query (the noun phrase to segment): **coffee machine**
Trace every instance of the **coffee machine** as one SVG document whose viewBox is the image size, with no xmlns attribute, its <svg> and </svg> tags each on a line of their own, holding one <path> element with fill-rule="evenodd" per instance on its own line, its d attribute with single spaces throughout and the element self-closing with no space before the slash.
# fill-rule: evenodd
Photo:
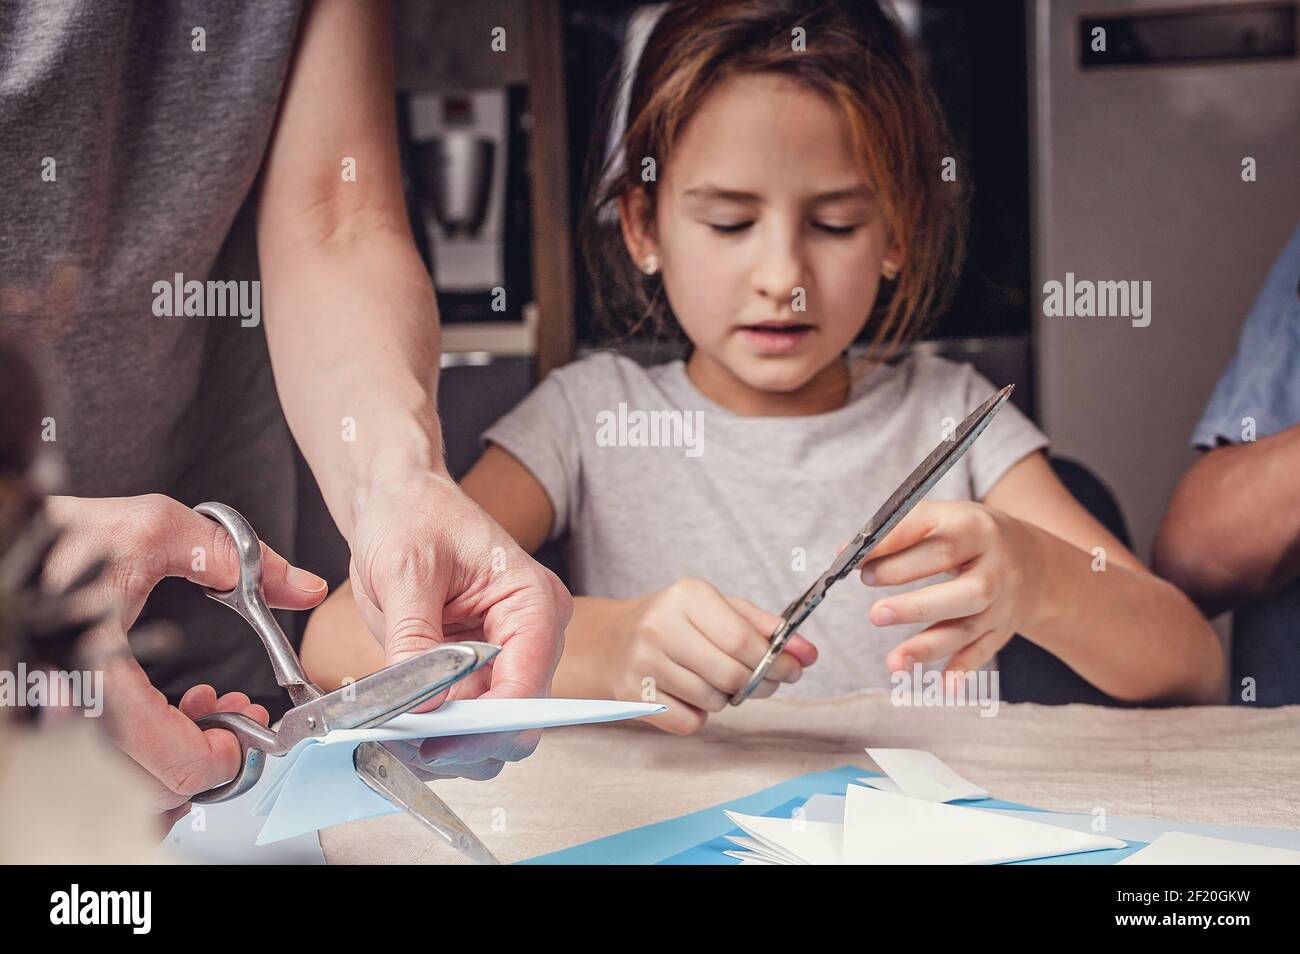
<svg viewBox="0 0 1300 954">
<path fill-rule="evenodd" d="M 399 96 L 399 131 L 407 203 L 418 244 L 434 279 L 442 322 L 520 321 L 531 290 L 527 172 L 528 147 L 526 89 L 521 86 L 500 86 L 453 92 L 412 91 Z"/>
</svg>

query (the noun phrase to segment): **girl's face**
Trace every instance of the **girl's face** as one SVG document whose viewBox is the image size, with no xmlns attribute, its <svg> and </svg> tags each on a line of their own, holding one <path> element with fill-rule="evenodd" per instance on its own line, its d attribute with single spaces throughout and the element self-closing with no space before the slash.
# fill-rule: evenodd
<svg viewBox="0 0 1300 954">
<path fill-rule="evenodd" d="M 726 80 L 706 98 L 682 132 L 668 168 L 661 171 L 654 222 L 646 222 L 644 195 L 631 196 L 623 207 L 624 234 L 631 254 L 642 266 L 651 253 L 657 258 L 672 310 L 695 348 L 688 368 L 703 393 L 742 414 L 810 414 L 838 406 L 845 398 L 848 377 L 840 357 L 864 325 L 877 295 L 883 261 L 892 258 L 885 221 L 851 150 L 847 125 L 834 105 L 799 82 L 775 74 L 742 74 Z"/>
</svg>

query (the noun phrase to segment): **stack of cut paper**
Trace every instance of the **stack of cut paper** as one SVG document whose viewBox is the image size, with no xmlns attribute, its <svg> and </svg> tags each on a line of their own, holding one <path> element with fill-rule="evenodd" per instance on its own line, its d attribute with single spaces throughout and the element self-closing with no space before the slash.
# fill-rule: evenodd
<svg viewBox="0 0 1300 954">
<path fill-rule="evenodd" d="M 963 779 L 929 752 L 898 749 L 867 749 L 868 753 L 889 779 L 860 779 L 862 785 L 848 785 L 845 795 L 817 795 L 807 801 L 790 819 L 725 813 L 748 837 L 727 836 L 740 850 L 726 852 L 746 864 L 991 864 L 1126 847 L 1126 843 L 1114 837 L 1072 830 L 947 802 L 985 798 L 989 793 Z"/>
<path fill-rule="evenodd" d="M 265 776 L 241 801 L 247 800 L 250 814 L 266 816 L 255 843 L 262 846 L 307 832 L 399 810 L 363 783 L 353 768 L 353 752 L 361 742 L 405 740 L 523 730 L 577 724 L 608 722 L 656 714 L 666 709 L 661 705 L 600 700 L 548 699 L 474 699 L 449 702 L 431 713 L 402 715 L 374 729 L 333 731 L 323 738 L 302 740 L 283 758 L 268 758 Z"/>
</svg>

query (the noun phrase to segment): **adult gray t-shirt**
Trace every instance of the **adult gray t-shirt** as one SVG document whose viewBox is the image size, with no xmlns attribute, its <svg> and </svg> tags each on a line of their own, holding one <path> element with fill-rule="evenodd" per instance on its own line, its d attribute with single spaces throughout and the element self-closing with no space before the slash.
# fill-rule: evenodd
<svg viewBox="0 0 1300 954">
<path fill-rule="evenodd" d="M 9 0 L 0 6 L 0 166 L 6 178 L 0 196 L 0 329 L 24 345 L 42 369 L 53 439 L 66 467 L 65 493 L 94 497 L 163 492 L 190 506 L 214 498 L 241 510 L 268 544 L 290 557 L 295 510 L 293 450 L 272 383 L 263 328 L 246 317 L 168 317 L 155 315 L 155 282 L 257 279 L 249 197 L 269 141 L 298 26 L 299 0 L 219 5 L 187 0 L 159 3 L 124 0 Z M 147 666 L 155 684 L 174 701 L 193 684 L 210 681 L 221 692 L 240 689 L 277 712 L 288 703 L 275 684 L 260 641 L 230 610 L 203 598 L 194 585 L 170 580 L 154 592 L 144 617 L 184 621 L 184 643 L 178 655 Z"/>
<path fill-rule="evenodd" d="M 552 539 L 567 535 L 568 581 L 575 594 L 627 598 L 656 591 L 687 575 L 778 614 L 828 566 L 838 551 L 939 441 L 996 389 L 968 365 L 916 354 L 890 365 L 854 364 L 851 393 L 844 406 L 831 412 L 801 417 L 740 417 L 703 396 L 692 384 L 681 361 L 645 368 L 626 358 L 603 352 L 553 372 L 524 401 L 483 435 L 519 459 L 545 488 L 555 511 Z M 800 631 L 819 647 L 819 661 L 782 694 L 819 697 L 890 685 L 884 655 L 921 626 L 876 628 L 868 620 L 869 607 L 884 595 L 925 585 L 867 588 L 853 575 L 836 586 Z M 961 461 L 928 493 L 929 500 L 982 500 L 1013 465 L 1049 442 L 1017 408 L 1007 404 Z M 662 412 L 691 412 L 676 421 Z"/>
</svg>

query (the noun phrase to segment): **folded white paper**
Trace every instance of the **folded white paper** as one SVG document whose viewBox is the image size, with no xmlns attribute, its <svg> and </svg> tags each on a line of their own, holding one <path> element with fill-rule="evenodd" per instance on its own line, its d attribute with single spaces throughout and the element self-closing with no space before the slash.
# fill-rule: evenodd
<svg viewBox="0 0 1300 954">
<path fill-rule="evenodd" d="M 921 750 L 884 748 L 866 748 L 867 754 L 897 787 L 902 794 L 915 798 L 936 802 L 986 798 L 989 794 L 986 790 L 964 779 L 930 752 Z M 882 790 L 887 788 L 868 779 L 867 783 Z"/>
<path fill-rule="evenodd" d="M 727 850 L 723 853 L 739 858 L 757 858 L 769 864 L 789 865 L 799 863 L 797 859 L 793 859 L 788 856 L 782 856 L 774 854 L 764 847 L 762 843 L 754 839 L 735 836 L 726 836 L 728 840 L 737 845 L 742 851 Z"/>
<path fill-rule="evenodd" d="M 1127 843 L 1113 837 L 1072 831 L 1018 818 L 1010 818 L 974 808 L 944 804 L 850 785 L 846 792 L 843 861 L 848 864 L 991 864 L 1112 848 L 1125 848 Z"/>
<path fill-rule="evenodd" d="M 775 818 L 747 815 L 725 810 L 727 817 L 743 831 L 762 844 L 765 854 L 787 859 L 786 864 L 834 865 L 842 863 L 845 826 L 827 822 L 812 822 L 799 818 Z"/>
<path fill-rule="evenodd" d="M 1122 865 L 1243 864 L 1300 865 L 1300 851 L 1245 843 L 1182 832 L 1166 832 L 1144 848 L 1116 863 Z"/>
<path fill-rule="evenodd" d="M 749 838 L 728 837 L 745 851 L 732 853 L 733 857 L 782 864 L 990 864 L 1126 846 L 1123 841 L 1107 836 L 1070 830 L 972 808 L 951 805 L 850 785 L 845 796 L 815 795 L 788 819 L 725 813 Z"/>
<path fill-rule="evenodd" d="M 795 813 L 802 813 L 803 818 L 808 821 L 830 822 L 843 825 L 845 796 L 830 794 L 817 794 L 808 799 Z M 874 782 L 888 782 L 888 779 L 870 779 Z"/>
<path fill-rule="evenodd" d="M 266 773 L 252 793 L 250 812 L 267 816 L 255 843 L 262 845 L 346 822 L 398 811 L 390 802 L 367 787 L 356 774 L 352 762 L 354 749 L 364 741 L 394 741 L 521 730 L 637 718 L 666 711 L 663 705 L 600 700 L 550 699 L 476 699 L 452 701 L 430 713 L 402 715 L 374 729 L 335 731 L 320 739 L 303 740 L 283 758 L 269 758 Z"/>
<path fill-rule="evenodd" d="M 863 777 L 856 779 L 859 784 L 879 790 L 895 794 L 904 794 L 902 790 L 897 784 L 887 777 L 877 776 L 872 777 Z M 843 796 L 834 796 L 842 801 Z M 840 820 L 842 821 L 842 810 Z"/>
</svg>

